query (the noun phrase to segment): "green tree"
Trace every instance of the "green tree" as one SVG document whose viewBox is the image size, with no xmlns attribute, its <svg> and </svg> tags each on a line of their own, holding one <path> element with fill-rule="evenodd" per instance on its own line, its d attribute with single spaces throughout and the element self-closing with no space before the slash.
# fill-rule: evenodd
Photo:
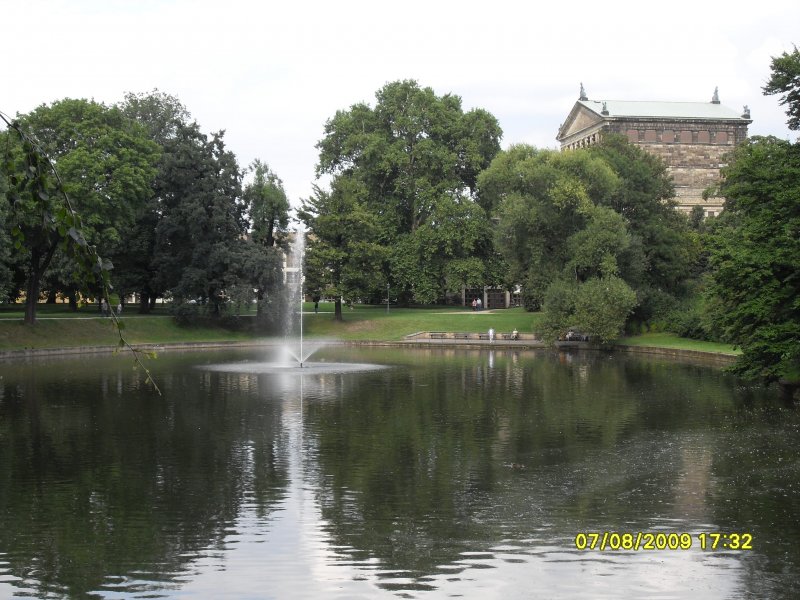
<svg viewBox="0 0 800 600">
<path fill-rule="evenodd" d="M 623 217 L 608 207 L 597 205 L 589 205 L 583 209 L 587 220 L 586 225 L 565 240 L 569 258 L 560 275 L 546 290 L 543 304 L 545 337 L 551 340 L 557 339 L 573 328 L 605 344 L 618 337 L 622 331 L 628 317 L 638 302 L 636 293 L 626 281 L 619 277 L 619 259 L 628 249 L 631 237 Z"/>
<path fill-rule="evenodd" d="M 474 233 L 489 230 L 478 221 L 486 221 L 487 214 L 473 209 L 478 176 L 499 150 L 500 128 L 493 116 L 479 108 L 464 113 L 459 97 L 449 94 L 439 97 L 429 88 L 422 88 L 414 81 L 399 81 L 388 84 L 378 91 L 374 108 L 362 103 L 353 106 L 347 111 L 339 111 L 326 124 L 324 137 L 317 146 L 320 151 L 317 173 L 356 180 L 363 191 L 359 204 L 379 218 L 380 240 L 390 251 L 386 275 L 399 288 L 401 299 L 428 302 L 443 298 L 452 276 L 444 266 L 458 260 L 462 266 L 467 259 L 488 260 L 491 256 L 491 237 L 476 239 Z M 435 252 L 446 247 L 451 253 L 444 257 Z M 459 241 L 458 231 L 473 232 Z"/>
<path fill-rule="evenodd" d="M 115 262 L 118 266 L 115 278 L 118 287 L 124 292 L 135 291 L 139 297 L 139 313 L 149 313 L 157 298 L 167 291 L 160 283 L 154 264 L 156 248 L 156 231 L 165 211 L 165 195 L 175 187 L 167 178 L 176 172 L 169 168 L 173 158 L 163 152 L 158 164 L 158 171 L 152 183 L 150 195 L 138 212 L 135 224 L 128 230 L 122 252 L 115 256 Z M 156 90 L 148 93 L 127 93 L 119 108 L 130 118 L 135 120 L 145 128 L 151 140 L 158 144 L 162 151 L 168 148 L 172 153 L 177 150 L 180 130 L 188 126 L 191 115 L 177 97 Z"/>
<path fill-rule="evenodd" d="M 479 201 L 497 217 L 495 245 L 509 266 L 511 279 L 522 284 L 525 303 L 528 310 L 537 310 L 541 307 L 546 288 L 560 275 L 572 257 L 568 239 L 587 225 L 590 207 L 599 203 L 601 198 L 612 193 L 619 185 L 617 176 L 603 160 L 584 152 L 561 153 L 548 150 L 539 150 L 527 145 L 517 145 L 500 154 L 479 177 Z"/>
<path fill-rule="evenodd" d="M 360 181 L 340 175 L 333 183 L 331 191 L 327 191 L 315 186 L 313 196 L 303 201 L 299 216 L 313 234 L 308 236 L 305 259 L 306 289 L 316 296 L 332 296 L 335 300 L 334 320 L 342 321 L 342 297 L 351 298 L 367 294 L 384 283 L 380 276 L 381 266 L 386 260 L 387 251 L 378 241 L 380 229 L 377 216 L 367 209 L 363 201 L 366 191 Z"/>
<path fill-rule="evenodd" d="M 609 136 L 596 146 L 576 152 L 555 152 L 518 144 L 501 153 L 479 177 L 479 203 L 497 219 L 495 246 L 508 262 L 510 279 L 522 284 L 525 304 L 530 311 L 542 307 L 548 285 L 561 278 L 574 279 L 579 285 L 593 277 L 619 276 L 636 294 L 635 308 L 629 319 L 647 320 L 670 307 L 688 290 L 687 280 L 693 273 L 698 254 L 698 237 L 690 231 L 686 218 L 674 210 L 673 187 L 664 162 L 617 136 Z"/>
<path fill-rule="evenodd" d="M 243 197 L 249 217 L 249 233 L 248 242 L 245 247 L 246 257 L 243 264 L 246 278 L 251 289 L 255 289 L 257 302 L 257 321 L 261 327 L 268 329 L 276 329 L 285 310 L 280 301 L 283 278 L 282 264 L 284 247 L 288 239 L 289 212 L 290 205 L 281 180 L 265 163 L 257 159 L 248 167 L 254 178 L 244 187 Z"/>
<path fill-rule="evenodd" d="M 19 169 L 26 164 L 23 158 L 33 156 L 22 141 L 10 150 L 7 171 L 16 170 L 10 221 L 21 242 L 19 250 L 26 264 L 26 322 L 35 323 L 42 279 L 59 248 L 62 239 L 69 233 L 77 242 L 95 247 L 100 254 L 107 257 L 120 250 L 124 242 L 123 233 L 134 221 L 138 207 L 147 197 L 159 154 L 158 146 L 150 141 L 140 126 L 124 116 L 119 109 L 91 101 L 66 99 L 47 106 L 42 106 L 16 120 L 20 129 L 30 133 L 58 173 L 42 171 L 34 187 L 27 187 Z M 67 208 L 62 204 L 59 191 L 71 198 L 74 208 L 83 216 L 80 234 L 67 220 Z M 71 276 L 67 284 L 83 282 Z M 62 222 L 60 227 L 52 226 L 58 221 Z"/>
<path fill-rule="evenodd" d="M 614 193 L 599 197 L 599 203 L 609 207 L 625 218 L 631 237 L 629 249 L 620 258 L 620 270 L 627 282 L 636 290 L 639 301 L 632 318 L 643 323 L 660 315 L 675 305 L 676 301 L 690 293 L 693 279 L 699 275 L 697 267 L 700 250 L 699 237 L 693 233 L 685 216 L 675 209 L 674 186 L 664 161 L 617 135 L 604 136 L 601 143 L 588 149 L 588 153 L 603 159 L 619 177 L 619 185 Z"/>
<path fill-rule="evenodd" d="M 800 52 L 795 45 L 792 53 L 784 53 L 777 57 L 773 57 L 771 69 L 772 73 L 769 80 L 763 88 L 764 95 L 782 94 L 780 104 L 787 106 L 788 125 L 791 130 L 800 130 Z"/>
<path fill-rule="evenodd" d="M 159 289 L 169 290 L 178 305 L 192 301 L 199 301 L 211 316 L 220 316 L 227 303 L 227 290 L 243 280 L 242 265 L 246 227 L 241 185 L 242 175 L 234 155 L 225 148 L 222 132 L 204 135 L 196 123 L 179 123 L 174 139 L 167 141 L 164 148 L 165 159 L 162 164 L 161 216 L 157 225 L 153 264 L 156 271 L 156 284 Z"/>
<path fill-rule="evenodd" d="M 742 354 L 732 370 L 743 376 L 778 382 L 789 399 L 800 386 L 800 201 L 800 146 L 772 137 L 754 137 L 737 147 L 727 167 L 723 169 L 722 193 L 726 199 L 725 209 L 717 221 L 710 237 L 711 247 L 709 261 L 712 283 L 709 289 L 713 323 L 722 329 L 725 339 L 741 347 Z"/>
<path fill-rule="evenodd" d="M 257 159 L 250 165 L 249 170 L 253 175 L 253 179 L 245 186 L 243 195 L 249 214 L 252 231 L 252 238 L 257 242 L 267 247 L 272 247 L 287 234 L 290 205 L 281 180 L 266 164 Z"/>
</svg>

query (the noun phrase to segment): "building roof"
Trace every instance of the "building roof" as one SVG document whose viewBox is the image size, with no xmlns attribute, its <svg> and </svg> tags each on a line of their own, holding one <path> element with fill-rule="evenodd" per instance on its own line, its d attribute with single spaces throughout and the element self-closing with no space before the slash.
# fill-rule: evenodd
<svg viewBox="0 0 800 600">
<path fill-rule="evenodd" d="M 578 100 L 577 104 L 582 106 L 604 118 L 625 117 L 632 118 L 679 119 L 698 119 L 741 120 L 750 122 L 749 113 L 746 107 L 741 111 L 736 111 L 719 103 L 709 102 L 679 102 L 645 101 L 589 100 Z"/>
</svg>

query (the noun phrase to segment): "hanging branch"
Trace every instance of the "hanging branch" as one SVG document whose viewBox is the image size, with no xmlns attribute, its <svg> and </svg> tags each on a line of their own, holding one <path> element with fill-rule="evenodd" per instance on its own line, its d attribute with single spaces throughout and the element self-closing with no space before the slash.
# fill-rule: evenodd
<svg viewBox="0 0 800 600">
<path fill-rule="evenodd" d="M 59 246 L 72 258 L 75 269 L 73 274 L 84 287 L 93 282 L 101 287 L 102 297 L 111 309 L 110 292 L 113 288 L 110 280 L 111 262 L 98 254 L 95 246 L 88 243 L 83 234 L 83 224 L 80 216 L 74 208 L 65 190 L 64 183 L 54 163 L 34 139 L 23 131 L 18 123 L 0 111 L 0 117 L 8 129 L 14 132 L 21 141 L 24 158 L 24 167 L 21 173 L 15 171 L 7 148 L 5 165 L 13 191 L 11 198 L 12 206 L 18 204 L 21 192 L 28 192 L 35 201 L 41 203 L 42 211 L 41 233 L 56 238 L 49 255 Z M 145 382 L 151 385 L 160 396 L 161 391 L 142 361 L 142 357 L 155 358 L 155 353 L 135 348 L 124 338 L 123 331 L 125 325 L 114 311 L 110 310 L 111 319 L 119 338 L 115 352 L 126 347 L 133 355 L 136 365 L 142 369 L 146 375 Z M 56 195 L 61 201 L 61 206 L 51 212 L 45 204 L 51 198 L 48 188 L 48 172 L 54 176 Z M 20 249 L 25 241 L 25 234 L 18 222 L 11 230 L 14 248 Z"/>
</svg>

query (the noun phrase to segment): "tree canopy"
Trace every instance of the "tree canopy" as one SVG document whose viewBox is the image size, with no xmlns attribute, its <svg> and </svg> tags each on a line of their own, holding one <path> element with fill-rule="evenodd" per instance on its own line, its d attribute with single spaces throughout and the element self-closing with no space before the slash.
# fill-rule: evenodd
<svg viewBox="0 0 800 600">
<path fill-rule="evenodd" d="M 7 136 L 10 149 L 5 169 L 12 184 L 12 204 L 8 222 L 24 242 L 18 248 L 26 279 L 26 322 L 34 323 L 41 282 L 69 228 L 65 222 L 61 228 L 53 227 L 53 215 L 65 215 L 60 192 L 70 198 L 74 208 L 82 217 L 81 237 L 84 243 L 97 247 L 99 253 L 106 258 L 120 252 L 125 243 L 122 232 L 133 224 L 139 208 L 148 196 L 160 150 L 148 137 L 146 131 L 116 108 L 90 101 L 67 99 L 37 109 L 17 119 L 16 125 L 31 136 L 58 173 L 42 171 L 36 187 L 25 186 L 28 179 L 19 175 L 25 164 L 21 157 L 29 155 L 24 142 Z M 62 270 L 59 285 L 62 289 L 79 284 L 70 269 Z"/>
<path fill-rule="evenodd" d="M 763 89 L 765 95 L 782 94 L 780 103 L 786 106 L 789 128 L 793 130 L 800 130 L 800 52 L 795 45 L 793 52 L 789 53 L 785 52 L 781 55 L 772 59 L 772 75 Z"/>
<path fill-rule="evenodd" d="M 656 299 L 667 303 L 682 293 L 682 285 L 695 255 L 687 222 L 668 201 L 673 191 L 664 163 L 618 137 L 609 135 L 600 145 L 582 151 L 558 152 L 518 144 L 501 153 L 478 178 L 479 202 L 497 218 L 495 245 L 510 267 L 509 278 L 522 284 L 525 304 L 531 310 L 546 309 L 546 331 L 552 339 L 560 336 L 573 326 L 606 342 L 615 337 L 636 308 L 638 318 L 648 318 L 655 310 Z M 594 301 L 597 320 L 591 316 Z"/>
<path fill-rule="evenodd" d="M 753 137 L 737 147 L 722 172 L 721 194 L 726 198 L 725 210 L 713 224 L 709 236 L 709 267 L 711 283 L 707 295 L 708 310 L 713 325 L 721 330 L 724 339 L 742 348 L 742 353 L 733 368 L 734 372 L 749 378 L 779 382 L 787 399 L 791 399 L 800 386 L 800 144 L 769 137 Z M 800 54 L 795 46 L 794 52 L 773 58 L 771 77 L 764 89 L 765 94 L 783 93 L 782 104 L 786 105 L 790 128 L 799 129 L 800 122 Z"/>
<path fill-rule="evenodd" d="M 499 151 L 500 128 L 494 116 L 479 108 L 463 112 L 460 97 L 452 95 L 437 96 L 431 88 L 422 88 L 414 80 L 391 82 L 377 92 L 375 107 L 360 102 L 345 111 L 339 111 L 326 123 L 324 136 L 317 146 L 320 152 L 317 174 L 348 179 L 347 188 L 359 188 L 359 206 L 377 218 L 379 240 L 389 251 L 381 279 L 391 282 L 403 300 L 427 303 L 442 299 L 447 291 L 461 288 L 464 266 L 474 269 L 479 278 L 487 274 L 484 265 L 492 256 L 487 216 L 474 202 L 478 175 Z M 455 272 L 449 267 L 459 265 Z"/>
<path fill-rule="evenodd" d="M 27 297 L 26 321 L 34 323 L 37 303 L 45 291 L 49 301 L 55 301 L 57 295 L 68 296 L 75 309 L 78 289 L 87 297 L 101 298 L 107 280 L 84 287 L 89 279 L 74 273 L 85 256 L 102 256 L 98 265 L 88 265 L 107 276 L 114 263 L 113 280 L 120 298 L 139 293 L 141 311 L 148 311 L 158 296 L 174 299 L 173 307 L 193 305 L 191 312 L 220 315 L 235 301 L 249 304 L 256 289 L 261 297 L 282 285 L 280 249 L 272 247 L 287 234 L 289 204 L 279 178 L 261 160 L 253 163 L 254 179 L 242 190 L 244 174 L 232 152 L 225 147 L 223 132 L 206 135 L 177 98 L 156 90 L 145 94 L 127 94 L 123 102 L 111 107 L 91 101 L 65 99 L 18 117 L 15 122 L 2 118 L 13 130 L 0 133 L 4 153 L 0 178 L 0 192 L 9 200 L 0 207 L 0 291 L 6 298 Z M 92 250 L 83 254 L 71 252 L 72 244 Z"/>
<path fill-rule="evenodd" d="M 306 248 L 306 290 L 317 298 L 323 296 L 333 297 L 335 302 L 334 320 L 342 320 L 342 298 L 352 298 L 369 294 L 385 285 L 381 274 L 387 255 L 387 249 L 379 243 L 379 219 L 364 203 L 365 189 L 359 181 L 345 176 L 341 176 L 334 180 L 331 191 L 315 187 L 313 196 L 303 201 L 299 216 L 311 232 Z"/>
<path fill-rule="evenodd" d="M 771 137 L 754 137 L 738 147 L 724 173 L 722 192 L 726 198 L 725 209 L 710 237 L 711 301 L 713 321 L 723 332 L 724 339 L 741 347 L 743 353 L 734 368 L 735 372 L 748 377 L 781 382 L 789 394 L 800 386 L 800 200 L 800 145 Z"/>
</svg>

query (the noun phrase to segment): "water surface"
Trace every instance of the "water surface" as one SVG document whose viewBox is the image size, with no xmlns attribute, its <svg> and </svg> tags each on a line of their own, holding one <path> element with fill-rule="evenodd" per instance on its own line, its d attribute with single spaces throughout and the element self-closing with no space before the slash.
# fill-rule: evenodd
<svg viewBox="0 0 800 600">
<path fill-rule="evenodd" d="M 165 396 L 153 395 L 127 357 L 86 356 L 76 359 L 25 361 L 0 365 L 0 598 L 34 597 L 303 598 L 534 598 L 789 598 L 800 580 L 800 460 L 800 417 L 771 400 L 775 391 L 744 383 L 713 368 L 629 355 L 430 349 L 325 348 L 313 360 L 387 366 L 379 370 L 321 370 L 317 373 L 260 372 L 267 350 L 164 354 L 150 366 Z M 694 546 L 687 550 L 576 550 L 578 532 L 692 533 Z M 754 550 L 699 549 L 701 532 L 749 533 Z"/>
</svg>

